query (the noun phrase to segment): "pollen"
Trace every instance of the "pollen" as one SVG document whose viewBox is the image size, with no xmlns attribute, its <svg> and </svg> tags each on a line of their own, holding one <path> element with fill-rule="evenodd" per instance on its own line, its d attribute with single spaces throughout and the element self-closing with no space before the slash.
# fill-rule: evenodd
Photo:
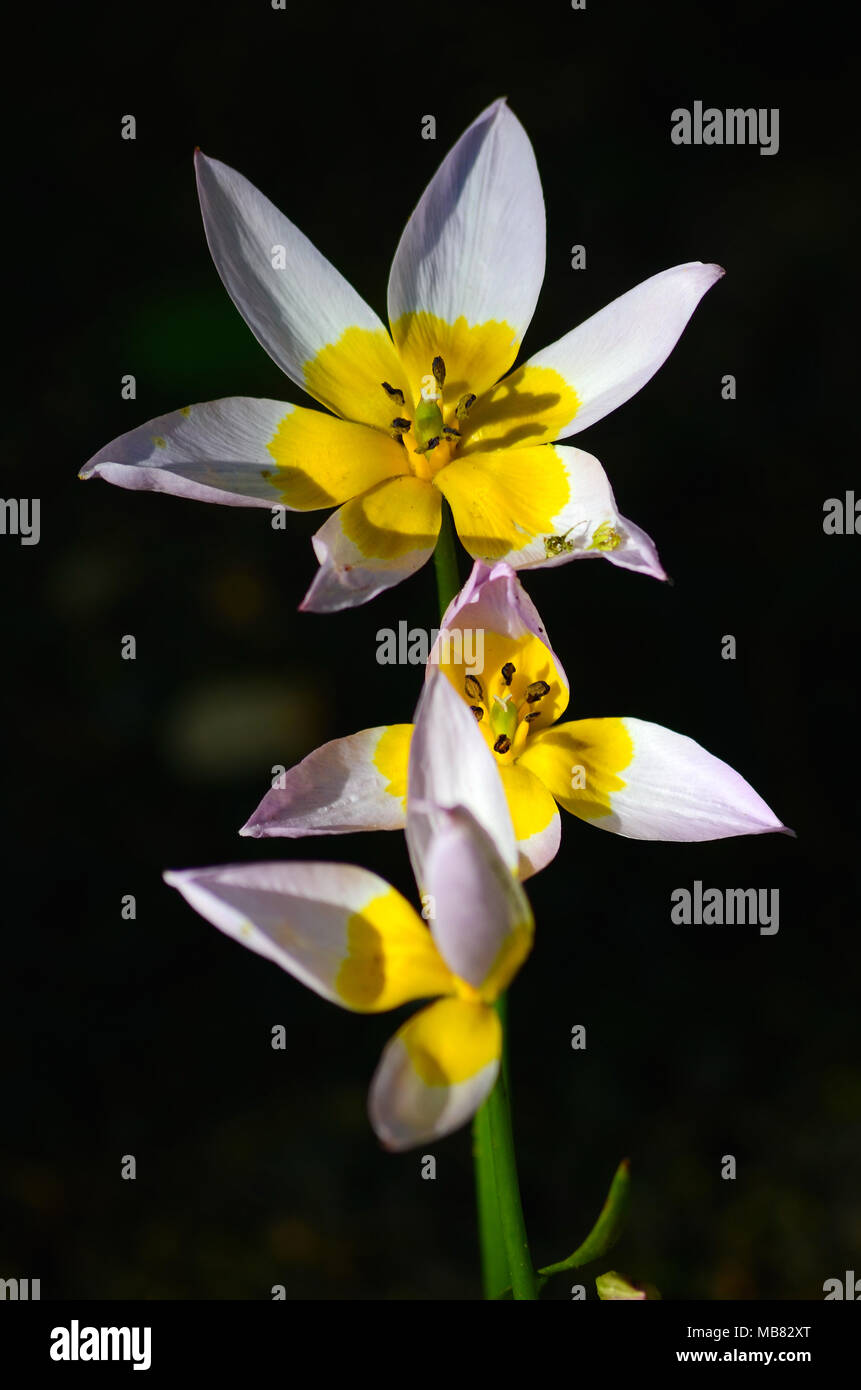
<svg viewBox="0 0 861 1390">
<path fill-rule="evenodd" d="M 527 687 L 526 696 L 526 701 L 531 704 L 536 702 L 548 694 L 550 690 L 549 684 L 543 680 L 539 680 L 532 683 Z"/>
<path fill-rule="evenodd" d="M 597 527 L 593 534 L 591 542 L 585 549 L 589 550 L 610 551 L 617 549 L 622 543 L 622 536 L 609 520 Z"/>
</svg>

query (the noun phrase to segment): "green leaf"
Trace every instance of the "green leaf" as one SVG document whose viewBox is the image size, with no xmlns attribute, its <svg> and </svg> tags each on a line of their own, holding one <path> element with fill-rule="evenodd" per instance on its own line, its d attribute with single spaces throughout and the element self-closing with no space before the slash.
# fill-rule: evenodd
<svg viewBox="0 0 861 1390">
<path fill-rule="evenodd" d="M 620 1235 L 627 1215 L 630 1193 L 630 1163 L 626 1158 L 618 1166 L 603 1207 L 595 1224 L 590 1233 L 573 1254 L 561 1261 L 538 1270 L 542 1283 L 555 1274 L 583 1266 L 604 1255 L 615 1243 Z"/>
</svg>

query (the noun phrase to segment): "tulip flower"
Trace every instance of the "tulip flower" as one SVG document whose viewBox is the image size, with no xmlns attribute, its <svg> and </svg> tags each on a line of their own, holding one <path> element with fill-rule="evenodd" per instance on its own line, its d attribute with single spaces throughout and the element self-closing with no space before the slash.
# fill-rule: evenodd
<svg viewBox="0 0 861 1390">
<path fill-rule="evenodd" d="M 490 567 L 476 561 L 468 582 L 446 610 L 426 671 L 442 671 L 472 714 L 493 758 L 504 787 L 518 845 L 522 879 L 544 867 L 558 852 L 561 832 L 558 806 L 595 826 L 634 839 L 694 842 L 787 829 L 741 775 L 691 739 L 656 724 L 632 717 L 594 718 L 557 723 L 568 706 L 569 686 L 562 664 L 550 645 L 541 619 L 511 566 L 503 562 Z M 406 779 L 413 725 L 397 724 L 367 730 L 323 745 L 283 775 L 239 833 L 256 837 L 343 833 L 356 830 L 396 829 L 404 826 Z M 480 644 L 464 640 L 464 632 L 483 633 L 483 671 L 479 673 L 463 659 L 465 651 L 474 654 Z"/>
<path fill-rule="evenodd" d="M 356 1013 L 380 1012 L 419 999 L 436 998 L 399 1029 L 384 1051 L 370 1087 L 369 1112 L 373 1128 L 387 1149 L 400 1150 L 446 1135 L 468 1121 L 493 1089 L 500 1067 L 502 1028 L 493 1003 L 509 984 L 531 949 L 534 925 L 530 907 L 516 875 L 516 847 L 506 804 L 491 756 L 464 706 L 441 674 L 428 684 L 418 715 L 414 739 L 417 755 L 407 805 L 406 832 L 424 908 L 421 916 L 400 893 L 375 874 L 353 865 L 325 863 L 261 863 L 169 872 L 164 876 L 208 922 L 273 962 L 326 999 Z M 457 743 L 457 763 L 450 757 L 452 738 Z"/>
<path fill-rule="evenodd" d="M 463 545 L 473 557 L 528 569 L 600 554 L 617 565 L 665 579 L 653 542 L 619 513 L 603 467 L 591 454 L 557 441 L 572 437 L 627 401 L 653 376 L 672 350 L 701 297 L 724 272 L 717 266 L 693 261 L 654 275 L 510 372 L 539 297 L 545 266 L 545 213 L 537 166 L 527 134 L 502 99 L 480 114 L 447 155 L 407 223 L 394 256 L 388 287 L 388 327 L 298 229 L 240 173 L 197 151 L 197 182 L 208 244 L 225 287 L 255 336 L 288 377 L 332 414 L 271 400 L 240 397 L 193 405 L 149 421 L 102 448 L 80 472 L 131 489 L 147 489 L 227 505 L 307 510 L 337 508 L 312 539 L 320 567 L 301 607 L 326 612 L 362 603 L 420 569 L 435 549 L 445 497 Z"/>
</svg>

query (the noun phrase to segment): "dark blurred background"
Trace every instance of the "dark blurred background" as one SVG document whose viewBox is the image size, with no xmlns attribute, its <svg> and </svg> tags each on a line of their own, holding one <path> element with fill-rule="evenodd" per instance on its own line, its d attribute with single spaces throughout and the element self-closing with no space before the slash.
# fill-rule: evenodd
<svg viewBox="0 0 861 1390">
<path fill-rule="evenodd" d="M 561 855 L 529 888 L 539 926 L 538 946 L 511 994 L 515 1118 L 527 1220 L 537 1261 L 561 1259 L 591 1227 L 618 1160 L 631 1157 L 635 1198 L 623 1242 L 583 1280 L 612 1267 L 657 1284 L 666 1298 L 821 1298 L 823 1281 L 860 1265 L 856 677 L 858 537 L 823 535 L 823 500 L 861 487 L 855 433 L 840 406 L 857 398 L 848 274 L 850 198 L 838 99 L 849 68 L 827 6 L 612 4 L 358 6 L 235 4 L 220 8 L 186 4 L 40 10 L 6 54 L 21 91 L 8 109 L 10 285 L 23 313 L 9 322 L 3 496 L 42 498 L 41 544 L 2 537 L 7 707 L 3 761 L 10 819 L 3 963 L 3 1132 L 0 1156 L 0 1277 L 41 1277 L 43 1298 L 264 1298 L 281 1282 L 290 1298 L 461 1298 L 479 1294 L 468 1132 L 436 1144 L 437 1182 L 421 1181 L 419 1154 L 382 1154 L 365 1118 L 366 1085 L 397 1019 L 344 1014 L 216 932 L 160 882 L 163 868 L 292 856 L 362 862 L 412 891 L 402 836 L 253 843 L 235 834 L 267 787 L 273 763 L 293 763 L 325 739 L 412 716 L 421 671 L 376 665 L 377 629 L 436 620 L 432 567 L 368 606 L 329 618 L 296 612 L 316 567 L 308 540 L 324 515 L 295 516 L 277 533 L 266 511 L 220 508 L 76 480 L 82 462 L 117 434 L 179 405 L 243 393 L 306 402 L 259 347 L 224 293 L 206 248 L 191 174 L 194 144 L 240 169 L 295 221 L 384 317 L 388 266 L 404 221 L 446 150 L 486 103 L 504 93 L 535 145 L 548 210 L 548 277 L 523 350 L 527 356 L 647 276 L 686 259 L 719 260 L 728 275 L 705 299 L 668 364 L 637 398 L 574 441 L 602 458 L 623 511 L 656 537 L 672 588 L 594 561 L 525 577 L 572 681 L 572 717 L 629 713 L 689 734 L 736 766 L 797 833 L 685 847 L 628 842 L 566 817 Z M 780 888 L 780 932 L 671 925 L 670 892 L 693 884 Z M 720 107 L 780 107 L 780 149 L 672 146 L 669 113 L 699 100 Z M 589 1029 L 585 1053 L 568 1044 L 575 1023 Z M 587 270 L 570 269 L 572 244 L 586 245 Z M 723 374 L 737 376 L 738 400 L 721 400 Z M 120 1180 L 122 1155 L 136 1155 L 137 1180 Z M 737 637 L 738 660 L 721 660 L 722 635 Z M 722 1155 L 736 1155 L 738 1179 L 720 1179 Z M 419 138 L 426 113 L 437 116 L 437 142 Z M 137 376 L 137 400 L 120 399 L 123 374 Z M 119 658 L 123 635 L 137 637 L 137 660 Z M 119 138 L 123 115 L 136 116 L 137 140 Z M 122 895 L 136 895 L 136 921 L 121 919 Z M 286 1026 L 286 1052 L 269 1046 L 276 1023 Z"/>
</svg>

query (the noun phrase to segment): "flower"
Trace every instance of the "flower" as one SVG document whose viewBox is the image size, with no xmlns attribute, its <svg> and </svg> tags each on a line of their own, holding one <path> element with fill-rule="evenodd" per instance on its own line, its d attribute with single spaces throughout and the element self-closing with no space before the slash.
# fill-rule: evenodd
<svg viewBox="0 0 861 1390">
<path fill-rule="evenodd" d="M 521 878 L 549 864 L 559 848 L 561 829 L 557 805 L 598 827 L 635 839 L 694 842 L 787 829 L 743 777 L 690 738 L 635 717 L 595 718 L 556 723 L 568 706 L 569 688 L 563 666 L 549 644 L 541 619 L 513 569 L 502 561 L 491 568 L 477 561 L 467 582 L 446 611 L 426 671 L 440 670 L 473 713 L 502 780 L 519 848 Z M 323 745 L 286 773 L 265 797 L 240 833 L 257 837 L 339 833 L 363 829 L 402 828 L 412 725 L 399 724 L 367 730 Z M 483 671 L 478 674 L 472 658 L 480 644 L 467 641 L 465 633 L 482 633 Z"/>
<path fill-rule="evenodd" d="M 422 756 L 412 775 L 406 822 L 407 839 L 429 927 L 401 894 L 374 873 L 352 865 L 321 863 L 262 863 L 168 872 L 165 877 L 208 922 L 275 963 L 323 997 L 355 1012 L 381 1012 L 414 1000 L 441 996 L 402 1025 L 384 1050 L 369 1091 L 369 1113 L 374 1130 L 387 1148 L 398 1151 L 447 1134 L 468 1121 L 493 1088 L 500 1066 L 502 1029 L 492 1003 L 507 987 L 531 949 L 534 927 L 531 909 L 515 873 L 517 857 L 511 822 L 492 760 L 469 714 L 440 674 L 428 684 L 418 712 L 414 741 Z M 455 768 L 447 757 L 453 729 L 457 736 L 458 762 Z"/>
<path fill-rule="evenodd" d="M 703 294 L 724 273 L 717 265 L 686 263 L 652 276 L 510 373 L 539 296 L 545 264 L 545 210 L 535 158 L 527 134 L 501 99 L 482 113 L 449 152 L 406 225 L 391 267 L 388 291 L 390 332 L 350 285 L 286 217 L 239 173 L 197 151 L 198 190 L 209 247 L 227 291 L 259 341 L 289 378 L 334 414 L 245 396 L 200 404 L 153 419 L 102 448 L 81 471 L 127 488 L 154 490 L 229 505 L 310 510 L 337 507 L 312 540 L 321 567 L 301 607 L 327 612 L 361 603 L 415 572 L 432 554 L 440 528 L 442 497 L 450 504 L 459 536 L 471 556 L 527 569 L 600 554 L 619 566 L 666 578 L 650 537 L 620 515 L 602 466 L 591 454 L 554 442 L 576 434 L 634 396 L 667 358 Z"/>
</svg>

